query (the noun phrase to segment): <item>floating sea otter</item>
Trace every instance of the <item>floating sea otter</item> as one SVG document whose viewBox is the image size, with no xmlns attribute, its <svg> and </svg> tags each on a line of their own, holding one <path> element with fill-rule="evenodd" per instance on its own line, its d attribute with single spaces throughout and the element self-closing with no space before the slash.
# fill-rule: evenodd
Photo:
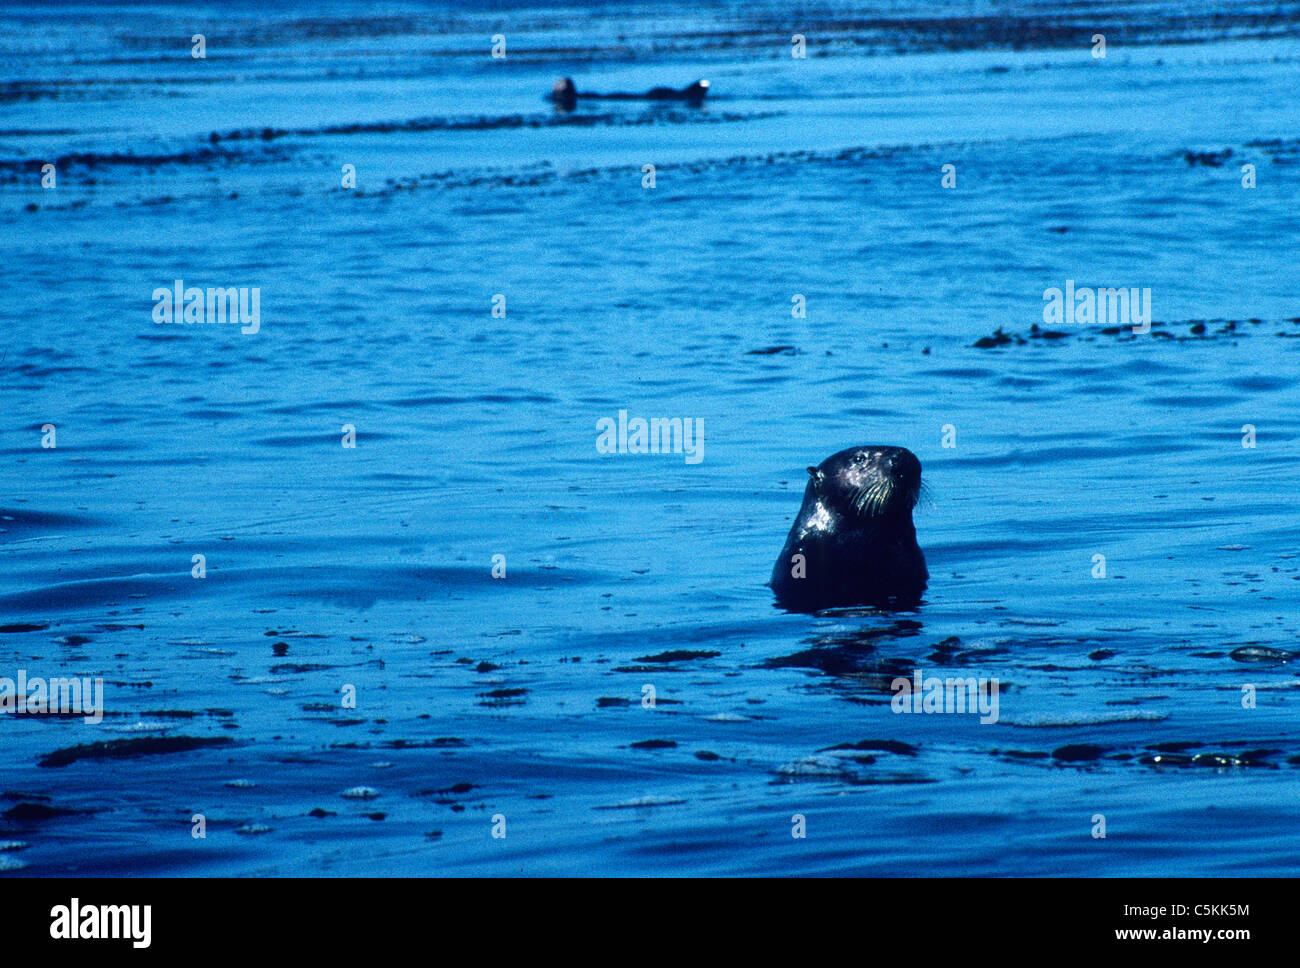
<svg viewBox="0 0 1300 968">
<path fill-rule="evenodd" d="M 565 109 L 572 109 L 580 99 L 591 100 L 638 100 L 683 102 L 698 105 L 705 99 L 709 88 L 709 81 L 701 79 L 680 90 L 664 87 L 657 87 L 641 94 L 621 92 L 604 93 L 578 92 L 572 79 L 566 77 L 556 82 L 549 97 L 558 106 Z"/>
<path fill-rule="evenodd" d="M 921 489 L 921 464 L 914 454 L 901 447 L 865 446 L 840 451 L 808 471 L 810 477 L 800 509 L 768 582 L 776 594 L 777 604 L 790 611 L 810 612 L 840 606 L 868 605 L 889 608 L 910 608 L 917 605 L 929 579 L 924 557 L 918 545 L 911 515 Z"/>
</svg>

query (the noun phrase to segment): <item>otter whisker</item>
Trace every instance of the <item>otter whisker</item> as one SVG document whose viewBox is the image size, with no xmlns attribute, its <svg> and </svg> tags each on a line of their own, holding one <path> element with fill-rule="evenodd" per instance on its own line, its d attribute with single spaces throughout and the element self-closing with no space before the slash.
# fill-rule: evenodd
<svg viewBox="0 0 1300 968">
<path fill-rule="evenodd" d="M 881 482 L 874 490 L 874 499 L 872 507 L 872 513 L 878 513 L 885 505 L 893 492 L 892 486 L 887 482 Z"/>
<path fill-rule="evenodd" d="M 852 499 L 852 504 L 860 514 L 864 514 L 868 513 L 868 508 L 872 505 L 875 500 L 875 482 L 871 486 L 859 488 L 854 492 Z"/>
<path fill-rule="evenodd" d="M 892 497 L 895 489 L 893 482 L 887 479 L 874 480 L 869 487 L 857 489 L 853 494 L 852 503 L 859 513 L 865 515 L 874 515 L 880 512 Z"/>
</svg>

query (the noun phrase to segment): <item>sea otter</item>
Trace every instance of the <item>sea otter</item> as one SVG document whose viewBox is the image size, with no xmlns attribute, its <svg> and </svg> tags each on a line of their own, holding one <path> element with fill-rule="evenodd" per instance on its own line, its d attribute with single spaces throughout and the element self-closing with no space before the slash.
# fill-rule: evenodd
<svg viewBox="0 0 1300 968">
<path fill-rule="evenodd" d="M 807 468 L 810 477 L 800 509 L 769 580 L 779 606 L 791 611 L 808 612 L 840 606 L 874 606 L 897 609 L 916 607 L 929 577 L 911 516 L 921 491 L 921 464 L 914 454 L 905 448 L 889 446 L 862 446 L 839 451 L 817 466 Z"/>
<path fill-rule="evenodd" d="M 642 94 L 619 92 L 605 93 L 579 92 L 572 79 L 566 77 L 556 82 L 549 97 L 558 107 L 572 109 L 579 99 L 606 100 L 629 100 L 678 101 L 697 105 L 701 103 L 708 93 L 709 81 L 701 79 L 680 90 L 664 87 L 656 87 Z"/>
</svg>

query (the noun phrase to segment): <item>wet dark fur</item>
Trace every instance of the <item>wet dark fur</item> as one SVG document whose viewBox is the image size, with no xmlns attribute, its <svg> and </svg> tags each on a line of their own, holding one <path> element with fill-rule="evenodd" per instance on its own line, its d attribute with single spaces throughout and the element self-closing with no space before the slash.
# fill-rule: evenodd
<svg viewBox="0 0 1300 968">
<path fill-rule="evenodd" d="M 559 107 L 568 110 L 574 109 L 579 99 L 602 100 L 630 100 L 675 101 L 698 105 L 703 102 L 708 92 L 709 84 L 708 80 L 699 80 L 680 90 L 664 87 L 656 87 L 643 94 L 620 92 L 605 93 L 579 92 L 570 78 L 561 78 L 555 85 L 549 97 Z"/>
<path fill-rule="evenodd" d="M 810 476 L 801 507 L 772 572 L 770 583 L 780 606 L 792 611 L 810 612 L 839 606 L 873 606 L 898 609 L 916 607 L 927 585 L 928 574 L 911 517 L 921 489 L 920 461 L 904 447 L 866 446 L 843 450 L 808 470 Z M 793 558 L 797 553 L 805 557 L 805 578 L 792 577 Z"/>
</svg>

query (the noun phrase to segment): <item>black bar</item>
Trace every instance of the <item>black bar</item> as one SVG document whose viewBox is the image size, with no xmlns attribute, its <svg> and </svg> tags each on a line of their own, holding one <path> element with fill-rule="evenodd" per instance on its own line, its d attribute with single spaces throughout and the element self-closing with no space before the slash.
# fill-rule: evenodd
<svg viewBox="0 0 1300 968">
<path fill-rule="evenodd" d="M 1283 922 L 1293 884 L 1285 880 L 1137 879 L 983 880 L 711 879 L 683 880 L 155 879 L 14 879 L 0 881 L 0 918 L 7 952 L 95 954 L 115 950 L 131 955 L 246 955 L 266 938 L 276 938 L 282 953 L 328 957 L 369 955 L 411 947 L 437 960 L 516 948 L 535 957 L 553 950 L 617 956 L 647 949 L 663 953 L 723 945 L 763 955 L 773 945 L 857 944 L 866 959 L 892 949 L 933 955 L 1007 951 L 1031 943 L 1037 951 L 1178 953 L 1197 947 L 1226 958 L 1257 951 L 1291 937 Z M 132 939 L 53 939 L 50 932 L 59 908 L 68 908 L 75 897 L 84 920 L 88 906 L 149 905 L 149 947 L 136 948 Z M 1149 937 L 1118 934 L 1152 931 Z"/>
</svg>

